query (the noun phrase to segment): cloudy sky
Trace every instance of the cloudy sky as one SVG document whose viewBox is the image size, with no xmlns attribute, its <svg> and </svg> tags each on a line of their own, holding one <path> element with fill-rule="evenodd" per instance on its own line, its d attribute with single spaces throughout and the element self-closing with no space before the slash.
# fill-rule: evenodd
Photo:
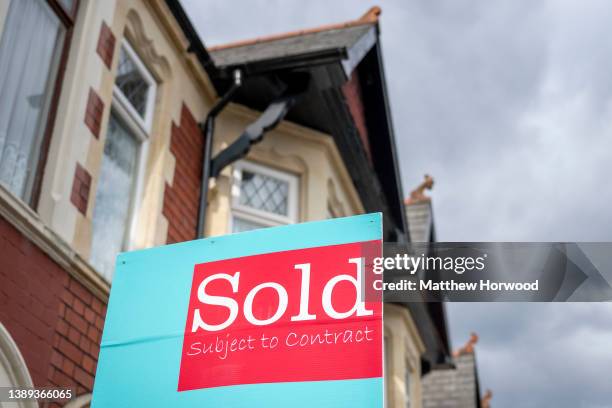
<svg viewBox="0 0 612 408">
<path fill-rule="evenodd" d="M 381 34 L 387 79 L 398 142 L 405 193 L 411 190 L 427 172 L 436 179 L 433 199 L 438 237 L 442 241 L 612 241 L 612 37 L 610 30 L 612 3 L 607 1 L 447 0 L 382 0 Z M 460 346 L 474 330 L 480 335 L 477 354 L 482 387 L 493 389 L 495 408 L 520 407 L 594 408 L 612 407 L 612 306 L 601 304 L 449 304 L 449 320 L 454 348 Z M 248 0 L 216 1 L 182 0 L 207 46 L 225 42 L 357 18 L 375 3 L 363 0 Z"/>
</svg>

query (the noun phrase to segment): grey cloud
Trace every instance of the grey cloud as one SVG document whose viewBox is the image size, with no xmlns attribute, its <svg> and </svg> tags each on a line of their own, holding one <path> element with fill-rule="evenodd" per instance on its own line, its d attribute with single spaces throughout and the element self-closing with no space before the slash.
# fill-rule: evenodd
<svg viewBox="0 0 612 408">
<path fill-rule="evenodd" d="M 387 77 L 406 194 L 428 172 L 437 179 L 432 194 L 438 239 L 449 241 L 612 241 L 612 184 L 609 180 L 612 173 L 612 38 L 609 27 L 612 20 L 612 3 L 602 0 L 552 0 L 537 2 L 525 0 L 441 0 L 390 0 L 377 2 L 382 8 L 382 38 Z M 483 386 L 495 390 L 495 407 L 522 407 L 591 408 L 612 406 L 609 380 L 612 376 L 612 310 L 608 304 L 451 304 L 449 321 L 455 345 L 460 345 L 472 329 L 482 335 L 477 354 Z M 356 18 L 372 5 L 371 1 L 287 0 L 214 1 L 182 0 L 207 45 Z"/>
<path fill-rule="evenodd" d="M 449 304 L 449 319 L 454 339 L 455 347 L 459 347 L 472 330 L 478 332 L 481 337 L 476 349 L 479 373 L 484 385 L 493 389 L 495 406 L 500 408 L 513 407 L 609 407 L 612 394 L 610 388 L 610 378 L 612 363 L 612 354 L 608 351 L 612 340 L 612 326 L 609 319 L 612 314 L 612 304 L 570 303 L 548 304 L 533 303 L 529 304 Z"/>
</svg>

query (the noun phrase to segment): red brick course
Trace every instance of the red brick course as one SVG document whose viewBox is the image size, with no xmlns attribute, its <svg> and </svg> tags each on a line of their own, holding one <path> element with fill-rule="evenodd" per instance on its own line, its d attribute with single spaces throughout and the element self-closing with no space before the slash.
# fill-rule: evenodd
<svg viewBox="0 0 612 408">
<path fill-rule="evenodd" d="M 2 218 L 0 220 L 0 319 L 20 348 L 35 384 L 48 384 L 47 373 L 51 361 L 52 341 L 57 322 L 57 313 L 62 288 L 66 278 L 65 273 L 56 264 L 49 262 L 45 256 L 40 254 L 40 250 Z"/>
<path fill-rule="evenodd" d="M 90 89 L 86 108 L 84 121 L 96 139 L 100 137 L 99 136 L 101 125 L 102 117 L 104 109 L 104 104 L 102 100 L 96 92 L 91 87 Z"/>
<path fill-rule="evenodd" d="M 172 123 L 170 149 L 176 160 L 175 171 L 172 185 L 166 184 L 164 197 L 163 214 L 167 219 L 169 224 L 167 238 L 168 243 L 180 242 L 196 238 L 198 205 L 199 201 L 202 164 L 203 137 L 197 123 L 190 110 L 183 104 L 181 115 L 180 126 Z"/>
<path fill-rule="evenodd" d="M 96 51 L 108 69 L 111 68 L 114 51 L 115 47 L 116 39 L 112 31 L 108 25 L 103 20 L 101 27 Z"/>
<path fill-rule="evenodd" d="M 102 328 L 107 306 L 65 271 L 3 218 L 0 216 L 0 320 L 16 343 L 25 360 L 35 386 L 68 386 L 76 389 L 77 394 L 91 392 L 97 363 Z"/>
<path fill-rule="evenodd" d="M 96 298 L 81 284 L 73 279 L 69 279 L 60 296 L 60 306 L 58 310 L 58 320 L 54 340 L 54 348 L 52 354 L 52 366 L 49 371 L 49 378 L 54 385 L 62 385 L 61 381 L 69 380 L 71 385 L 77 388 L 78 394 L 91 391 L 93 383 L 99 350 L 99 343 L 101 339 L 101 329 L 98 322 L 103 322 L 106 311 L 106 307 L 100 300 Z"/>
<path fill-rule="evenodd" d="M 73 183 L 71 194 L 71 203 L 84 215 L 86 214 L 91 186 L 92 177 L 84 167 L 77 163 Z"/>
</svg>

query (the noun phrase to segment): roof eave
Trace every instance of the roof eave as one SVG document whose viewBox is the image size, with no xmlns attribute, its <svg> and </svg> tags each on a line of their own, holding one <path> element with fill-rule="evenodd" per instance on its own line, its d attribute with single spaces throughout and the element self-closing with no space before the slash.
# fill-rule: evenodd
<svg viewBox="0 0 612 408">
<path fill-rule="evenodd" d="M 225 65 L 219 65 L 216 78 L 224 80 L 231 77 L 234 70 L 239 69 L 247 76 L 254 76 L 272 74 L 280 71 L 297 70 L 305 70 L 320 66 L 338 64 L 347 57 L 348 53 L 347 48 L 341 47 L 320 50 L 313 52 L 305 53 L 287 57 L 280 57 L 263 60 L 251 61 Z"/>
<path fill-rule="evenodd" d="M 165 0 L 166 4 L 182 30 L 189 43 L 189 47 L 186 51 L 195 54 L 198 60 L 204 69 L 211 77 L 217 74 L 215 64 L 198 34 L 182 6 L 179 0 Z"/>
<path fill-rule="evenodd" d="M 387 89 L 380 43 L 377 36 L 377 41 L 374 45 L 374 49 L 370 51 L 370 55 L 366 57 L 357 69 L 364 70 L 369 70 L 376 73 L 371 78 L 376 84 L 375 86 L 363 87 L 364 95 L 365 113 L 370 116 L 372 121 L 383 121 L 383 127 L 376 129 L 375 135 L 371 135 L 370 145 L 373 154 L 378 155 L 384 159 L 375 164 L 376 170 L 380 176 L 387 194 L 392 201 L 388 203 L 393 207 L 393 216 L 401 230 L 402 237 L 398 237 L 398 241 L 409 241 L 408 224 L 404 210 L 404 196 L 401 181 L 401 175 L 398 162 L 396 142 Z M 382 133 L 385 137 L 381 138 Z"/>
<path fill-rule="evenodd" d="M 343 74 L 342 78 L 335 76 L 332 86 L 340 86 L 349 79 L 352 72 L 359 64 L 367 53 L 376 45 L 378 38 L 378 24 L 359 22 L 359 26 L 369 26 L 369 30 L 358 39 L 354 44 L 342 46 L 335 46 L 292 55 L 285 55 L 272 58 L 247 60 L 238 62 L 224 62 L 223 59 L 216 61 L 218 71 L 216 76 L 221 82 L 223 87 L 227 78 L 231 78 L 235 69 L 240 69 L 245 76 L 253 76 L 271 74 L 285 70 L 306 70 L 325 66 L 331 67 L 335 70 L 340 70 Z M 232 45 L 217 48 L 217 50 L 224 50 L 238 48 Z M 237 47 L 249 47 L 259 43 L 241 45 Z"/>
<path fill-rule="evenodd" d="M 394 226 L 388 225 L 396 232 L 385 235 L 397 241 L 409 241 L 409 236 L 403 206 L 403 198 L 392 123 L 380 51 L 378 22 L 370 25 L 370 29 L 357 41 L 350 46 L 332 48 L 276 58 L 223 65 L 219 65 L 218 75 L 212 79 L 218 92 L 222 92 L 228 85 L 228 81 L 235 69 L 241 69 L 245 77 L 272 76 L 283 71 L 297 70 L 311 73 L 313 83 L 320 91 L 335 88 L 340 89 L 350 78 L 353 70 L 370 69 L 375 70 L 377 102 L 382 104 L 371 112 L 365 112 L 373 117 L 372 123 L 382 124 L 385 130 L 381 133 L 390 139 L 383 143 L 385 147 L 375 153 L 380 155 L 375 171 L 384 187 L 384 192 L 388 199 Z M 371 141 L 381 145 L 380 132 L 377 128 L 372 134 L 377 134 L 377 140 Z M 364 67 L 362 63 L 367 59 L 374 63 Z"/>
</svg>

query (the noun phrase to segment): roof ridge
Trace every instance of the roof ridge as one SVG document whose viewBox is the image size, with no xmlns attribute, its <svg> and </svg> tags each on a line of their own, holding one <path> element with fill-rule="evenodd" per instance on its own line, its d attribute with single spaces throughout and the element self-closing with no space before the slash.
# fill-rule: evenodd
<svg viewBox="0 0 612 408">
<path fill-rule="evenodd" d="M 324 25 L 317 27 L 264 36 L 232 42 L 215 46 L 208 47 L 208 50 L 212 52 L 220 50 L 258 44 L 258 43 L 271 41 L 294 37 L 314 33 L 336 29 L 347 28 L 355 26 L 378 23 L 378 19 L 382 12 L 381 8 L 377 6 L 373 6 L 358 19 L 345 22 Z"/>
</svg>

